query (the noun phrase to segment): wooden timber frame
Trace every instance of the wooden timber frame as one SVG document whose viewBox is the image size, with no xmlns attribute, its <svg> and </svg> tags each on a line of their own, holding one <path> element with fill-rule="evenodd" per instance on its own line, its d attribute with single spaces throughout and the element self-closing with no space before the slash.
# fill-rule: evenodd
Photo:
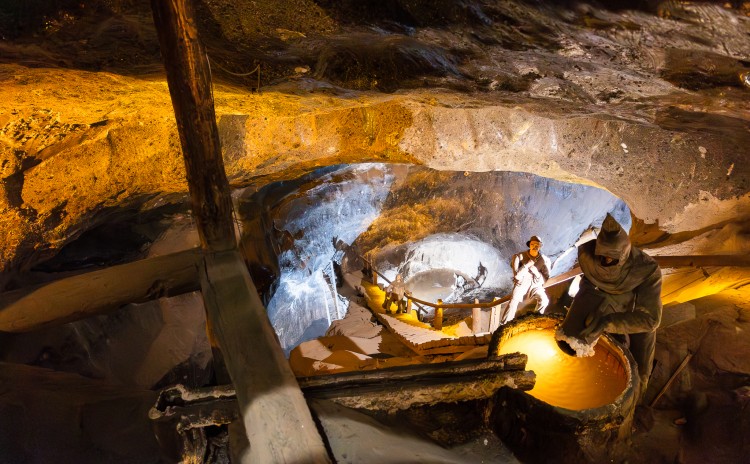
<svg viewBox="0 0 750 464">
<path fill-rule="evenodd" d="M 501 388 L 505 386 L 525 391 L 532 390 L 536 381 L 536 373 L 526 370 L 527 355 L 519 353 L 509 353 L 490 360 L 486 359 L 453 361 L 433 364 L 421 364 L 391 367 L 369 371 L 358 371 L 324 375 L 298 379 L 307 398 L 331 399 L 342 405 L 364 410 L 394 412 L 412 407 L 491 398 Z"/>
<path fill-rule="evenodd" d="M 536 375 L 531 371 L 526 371 L 527 355 L 518 353 L 509 353 L 491 359 L 468 360 L 429 364 L 406 365 L 366 371 L 358 371 L 299 378 L 299 383 L 306 397 L 313 399 L 327 399 L 346 406 L 374 411 L 394 412 L 414 407 L 456 402 L 489 399 L 503 386 L 525 391 L 531 390 L 535 386 Z M 227 403 L 227 399 L 235 399 L 235 391 L 232 385 L 206 387 L 189 390 L 180 385 L 162 391 L 150 414 L 163 423 L 186 422 L 197 427 L 226 423 L 237 406 Z M 163 429 L 162 436 L 167 440 L 174 436 L 174 424 Z"/>
<path fill-rule="evenodd" d="M 215 113 L 207 56 L 198 36 L 193 7 L 189 0 L 150 0 L 162 54 L 185 162 L 192 207 L 204 253 L 204 261 L 200 269 L 200 281 L 208 322 L 217 340 L 235 389 L 250 449 L 242 454 L 242 463 L 327 463 L 331 461 L 296 379 L 285 357 L 236 244 L 229 186 L 224 168 Z"/>
</svg>

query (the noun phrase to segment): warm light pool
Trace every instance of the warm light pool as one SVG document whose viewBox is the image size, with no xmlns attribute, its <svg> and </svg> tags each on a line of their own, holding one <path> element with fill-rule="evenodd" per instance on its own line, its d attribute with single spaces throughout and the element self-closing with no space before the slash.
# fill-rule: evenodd
<svg viewBox="0 0 750 464">
<path fill-rule="evenodd" d="M 622 361 L 602 341 L 596 345 L 594 357 L 573 357 L 562 352 L 555 341 L 554 328 L 547 329 L 533 329 L 516 334 L 501 343 L 499 347 L 499 354 L 518 352 L 526 354 L 528 358 L 526 369 L 534 371 L 537 375 L 535 387 L 526 393 L 549 404 L 573 410 L 580 410 L 600 407 L 614 402 L 623 392 L 627 384 L 627 374 Z"/>
</svg>

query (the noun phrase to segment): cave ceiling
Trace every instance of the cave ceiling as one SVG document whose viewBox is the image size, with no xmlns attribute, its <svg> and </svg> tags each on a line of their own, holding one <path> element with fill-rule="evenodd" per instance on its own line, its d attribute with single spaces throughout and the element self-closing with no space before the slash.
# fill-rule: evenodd
<svg viewBox="0 0 750 464">
<path fill-rule="evenodd" d="M 293 179 L 320 167 L 361 162 L 410 163 L 438 170 L 463 172 L 514 171 L 602 187 L 624 200 L 649 238 L 686 237 L 734 223 L 742 235 L 750 212 L 750 98 L 750 20 L 747 9 L 715 2 L 617 2 L 617 8 L 581 2 L 400 1 L 376 2 L 197 0 L 200 36 L 205 41 L 213 75 L 215 104 L 226 171 L 233 189 L 256 190 L 274 181 Z M 0 262 L 5 275 L 30 269 L 53 256 L 68 243 L 114 219 L 185 209 L 187 186 L 177 130 L 148 1 L 101 1 L 0 6 L 0 242 Z"/>
</svg>

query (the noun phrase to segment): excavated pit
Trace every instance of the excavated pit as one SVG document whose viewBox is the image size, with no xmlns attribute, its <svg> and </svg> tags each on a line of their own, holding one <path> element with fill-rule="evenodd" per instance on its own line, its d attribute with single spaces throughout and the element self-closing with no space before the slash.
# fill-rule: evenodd
<svg viewBox="0 0 750 464">
<path fill-rule="evenodd" d="M 325 168 L 291 182 L 275 183 L 240 198 L 240 212 L 243 218 L 243 246 L 249 262 L 259 262 L 277 277 L 266 293 L 269 317 L 285 350 L 325 334 L 332 322 L 344 317 L 350 301 L 336 291 L 342 279 L 337 273 L 337 266 L 344 273 L 360 271 L 365 254 L 390 281 L 399 273 L 417 298 L 432 300 L 458 301 L 480 297 L 484 300 L 504 296 L 512 287 L 511 256 L 524 249 L 530 235 L 544 236 L 544 253 L 553 259 L 552 275 L 568 271 L 574 263 L 576 244 L 587 231 L 599 226 L 606 213 L 611 212 L 629 229 L 631 220 L 629 210 L 624 202 L 605 190 L 590 186 L 559 181 L 525 173 L 437 171 L 422 167 L 399 164 L 368 163 Z"/>
</svg>

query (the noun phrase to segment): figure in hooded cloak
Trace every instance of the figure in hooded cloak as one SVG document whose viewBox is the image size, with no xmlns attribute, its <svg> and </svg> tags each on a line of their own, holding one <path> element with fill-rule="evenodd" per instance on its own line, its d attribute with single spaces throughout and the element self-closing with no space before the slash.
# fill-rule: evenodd
<svg viewBox="0 0 750 464">
<path fill-rule="evenodd" d="M 629 342 L 629 349 L 637 364 L 640 378 L 640 396 L 644 394 L 651 372 L 655 347 L 655 336 L 662 317 L 661 288 L 662 278 L 660 269 L 655 260 L 637 248 L 631 246 L 628 235 L 611 215 L 607 214 L 598 238 L 578 246 L 578 259 L 583 275 L 579 290 L 566 317 L 557 333 L 557 339 L 565 343 L 574 350 L 579 357 L 593 354 L 593 347 L 602 333 L 616 334 L 615 337 Z"/>
</svg>

